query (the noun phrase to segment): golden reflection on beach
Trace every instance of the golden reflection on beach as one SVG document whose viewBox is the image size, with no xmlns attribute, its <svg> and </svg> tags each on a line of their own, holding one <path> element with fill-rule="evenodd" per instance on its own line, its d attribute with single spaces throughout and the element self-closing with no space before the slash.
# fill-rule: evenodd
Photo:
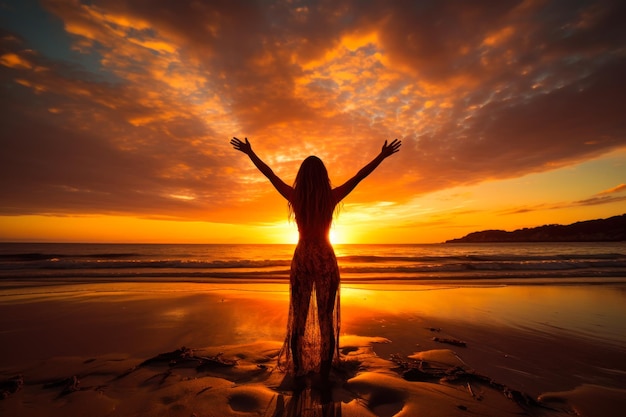
<svg viewBox="0 0 626 417">
<path fill-rule="evenodd" d="M 626 291 L 622 287 L 610 285 L 587 286 L 583 285 L 530 285 L 464 286 L 399 284 L 362 284 L 344 283 L 341 288 L 342 312 L 342 333 L 349 332 L 353 325 L 372 318 L 386 316 L 406 319 L 418 317 L 433 317 L 460 322 L 468 322 L 531 328 L 545 330 L 552 326 L 591 337 L 626 341 L 626 324 L 623 320 L 623 307 L 626 303 Z M 288 306 L 288 288 L 286 283 L 238 284 L 191 283 L 128 283 L 78 284 L 2 290 L 3 305 L 59 302 L 66 309 L 74 305 L 88 303 L 94 306 L 101 305 L 101 309 L 112 309 L 111 320 L 119 316 L 124 317 L 124 309 L 141 305 L 154 305 L 154 309 L 142 311 L 142 316 L 127 317 L 126 320 L 142 320 L 153 328 L 175 328 L 182 323 L 204 323 L 207 327 L 230 325 L 231 329 L 219 331 L 238 335 L 242 339 L 274 337 L 280 340 L 285 329 Z M 170 301 L 173 295 L 189 300 L 183 303 Z M 61 310 L 55 310 L 54 314 L 61 315 Z"/>
<path fill-rule="evenodd" d="M 187 309 L 181 308 L 176 308 L 174 309 L 167 310 L 162 313 L 162 314 L 166 319 L 178 321 L 184 320 L 188 313 Z"/>
<path fill-rule="evenodd" d="M 533 328 L 544 330 L 552 325 L 557 327 L 596 338 L 608 338 L 626 341 L 626 325 L 623 321 L 623 309 L 616 307 L 626 303 L 626 292 L 610 285 L 594 286 L 592 291 L 588 286 L 551 286 L 547 285 L 531 286 L 522 285 L 500 286 L 475 286 L 455 287 L 419 285 L 373 285 L 351 286 L 342 286 L 342 323 L 346 329 L 354 322 L 361 322 L 364 318 L 378 315 L 434 317 L 459 321 Z"/>
</svg>

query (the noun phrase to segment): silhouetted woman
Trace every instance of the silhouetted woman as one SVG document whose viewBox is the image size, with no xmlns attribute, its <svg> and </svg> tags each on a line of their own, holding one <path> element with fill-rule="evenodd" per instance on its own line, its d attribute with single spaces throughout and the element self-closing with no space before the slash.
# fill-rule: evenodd
<svg viewBox="0 0 626 417">
<path fill-rule="evenodd" d="M 386 158 L 399 151 L 401 141 L 395 139 L 388 145 L 386 140 L 380 153 L 354 176 L 341 186 L 332 189 L 327 171 L 322 161 L 314 156 L 307 157 L 301 165 L 293 186 L 286 185 L 254 152 L 247 138 L 243 142 L 235 137 L 230 142 L 234 148 L 248 155 L 254 164 L 270 181 L 277 190 L 288 202 L 290 214 L 295 218 L 299 234 L 299 240 L 292 259 L 290 278 L 290 304 L 287 334 L 279 359 L 279 366 L 292 367 L 296 377 L 318 371 L 323 379 L 327 379 L 334 359 L 339 360 L 338 342 L 340 321 L 339 272 L 336 258 L 329 239 L 329 233 L 336 205 L 345 197 Z"/>
</svg>

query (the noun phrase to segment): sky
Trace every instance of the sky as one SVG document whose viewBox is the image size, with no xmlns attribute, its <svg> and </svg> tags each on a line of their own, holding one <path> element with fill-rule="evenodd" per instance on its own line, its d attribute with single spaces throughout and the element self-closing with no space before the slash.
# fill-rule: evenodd
<svg viewBox="0 0 626 417">
<path fill-rule="evenodd" d="M 326 164 L 333 185 L 338 187 L 376 156 L 385 140 L 402 139 L 402 150 L 385 161 L 343 201 L 330 235 L 335 243 L 432 243 L 460 237 L 477 230 L 518 228 L 610 217 L 626 212 L 626 24 L 626 2 L 620 0 L 412 1 L 183 0 L 0 0 L 0 241 L 207 243 L 293 243 L 297 238 L 296 226 L 288 221 L 287 204 L 245 156 L 228 145 L 231 137 L 248 138 L 257 154 L 286 182 L 291 184 L 304 157 L 317 154 Z"/>
</svg>

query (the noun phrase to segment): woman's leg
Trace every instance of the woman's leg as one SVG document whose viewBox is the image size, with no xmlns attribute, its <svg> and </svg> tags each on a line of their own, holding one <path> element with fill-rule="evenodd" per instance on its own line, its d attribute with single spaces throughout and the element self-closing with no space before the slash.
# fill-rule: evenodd
<svg viewBox="0 0 626 417">
<path fill-rule="evenodd" d="M 291 278 L 291 292 L 290 297 L 291 299 L 293 316 L 292 317 L 290 345 L 294 367 L 294 372 L 297 376 L 301 370 L 302 364 L 302 345 L 305 329 L 312 289 L 312 281 L 302 276 L 295 276 Z"/>
<path fill-rule="evenodd" d="M 335 300 L 338 287 L 338 280 L 330 279 L 331 277 L 326 277 L 330 280 L 324 286 L 316 289 L 318 312 L 318 317 L 320 328 L 321 343 L 320 350 L 321 359 L 320 374 L 323 379 L 328 379 L 330 372 L 335 349 L 335 345 L 338 341 L 335 340 L 334 317 Z"/>
</svg>

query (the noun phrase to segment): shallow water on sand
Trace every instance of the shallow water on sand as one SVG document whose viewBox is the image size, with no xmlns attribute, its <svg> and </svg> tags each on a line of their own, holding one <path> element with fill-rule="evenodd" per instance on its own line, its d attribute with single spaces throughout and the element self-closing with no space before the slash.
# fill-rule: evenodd
<svg viewBox="0 0 626 417">
<path fill-rule="evenodd" d="M 392 353 L 409 355 L 417 351 L 451 346 L 432 341 L 434 337 L 463 340 L 468 345 L 459 351 L 468 363 L 509 380 L 528 390 L 556 389 L 560 385 L 570 386 L 582 381 L 592 381 L 614 386 L 626 372 L 626 363 L 623 354 L 626 350 L 626 285 L 457 286 L 393 285 L 383 283 L 372 285 L 343 285 L 341 290 L 342 310 L 342 335 L 355 335 L 387 338 L 391 343 L 377 346 L 376 350 L 383 358 Z M 99 355 L 114 352 L 124 352 L 141 357 L 183 346 L 209 346 L 250 343 L 269 340 L 282 341 L 285 331 L 288 300 L 287 284 L 110 283 L 106 284 L 77 284 L 0 290 L 0 331 L 7 342 L 0 344 L 0 369 L 13 368 L 58 356 Z"/>
<path fill-rule="evenodd" d="M 29 281 L 29 286 L 4 281 L 0 287 L 0 382 L 22 373 L 25 381 L 24 389 L 0 404 L 0 411 L 32 411 L 23 415 L 107 415 L 117 409 L 117 415 L 189 415 L 193 412 L 220 410 L 220 415 L 238 415 L 243 409 L 262 415 L 285 401 L 289 409 L 298 396 L 277 387 L 268 357 L 275 356 L 285 334 L 289 286 L 282 284 L 239 284 L 236 280 L 217 284 L 183 282 L 52 283 L 48 281 Z M 342 345 L 346 353 L 362 361 L 358 373 L 336 386 L 330 404 L 345 415 L 390 416 L 405 409 L 417 412 L 426 402 L 432 415 L 466 416 L 466 409 L 489 416 L 518 415 L 521 410 L 488 385 L 472 382 L 481 402 L 469 394 L 466 385 L 405 381 L 393 370 L 395 363 L 386 361 L 394 353 L 408 362 L 415 352 L 431 360 L 444 356 L 463 367 L 535 398 L 543 393 L 558 392 L 544 397 L 553 399 L 562 411 L 548 415 L 567 415 L 575 406 L 593 413 L 623 405 L 623 377 L 626 375 L 626 331 L 620 317 L 626 317 L 625 285 L 507 285 L 476 286 L 390 284 L 389 282 L 366 284 L 344 283 L 342 287 Z M 225 352 L 240 361 L 240 365 L 224 373 L 195 374 L 192 369 L 142 368 L 119 380 L 125 371 L 163 352 L 171 352 L 183 346 L 214 353 Z M 85 388 L 66 396 L 41 386 L 78 374 Z M 313 397 L 304 406 L 321 407 Z M 372 342 L 378 358 L 367 353 Z M 271 368 L 259 368 L 257 360 Z"/>
</svg>

